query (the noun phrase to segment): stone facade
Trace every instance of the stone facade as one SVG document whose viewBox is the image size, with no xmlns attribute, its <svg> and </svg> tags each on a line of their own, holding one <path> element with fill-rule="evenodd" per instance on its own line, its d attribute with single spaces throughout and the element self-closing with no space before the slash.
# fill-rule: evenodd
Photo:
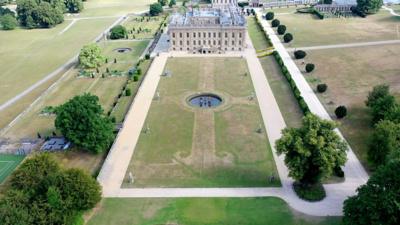
<svg viewBox="0 0 400 225">
<path fill-rule="evenodd" d="M 243 51 L 246 46 L 246 21 L 240 10 L 237 6 L 237 0 L 212 0 L 212 8 L 208 8 L 191 9 L 183 15 L 177 13 L 172 16 L 169 25 L 168 33 L 170 38 L 170 50 L 175 51 L 187 51 L 193 53 L 222 53 L 226 51 Z"/>
</svg>

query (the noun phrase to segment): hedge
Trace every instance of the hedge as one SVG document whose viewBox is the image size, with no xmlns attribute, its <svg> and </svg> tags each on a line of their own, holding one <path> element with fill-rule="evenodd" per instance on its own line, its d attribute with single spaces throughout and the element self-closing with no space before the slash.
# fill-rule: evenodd
<svg viewBox="0 0 400 225">
<path fill-rule="evenodd" d="M 266 33 L 260 21 L 259 20 L 258 16 L 255 17 L 258 27 L 263 31 L 263 34 L 267 41 L 269 45 L 269 46 L 273 46 L 271 41 L 267 34 Z"/>
<path fill-rule="evenodd" d="M 323 18 L 324 20 L 324 14 L 319 11 L 315 9 L 314 8 L 313 14 L 317 16 L 318 18 L 322 20 Z"/>
<path fill-rule="evenodd" d="M 306 114 L 310 112 L 309 108 L 304 99 L 301 95 L 300 90 L 299 90 L 290 73 L 287 69 L 287 68 L 284 64 L 283 59 L 282 61 L 281 57 L 277 51 L 274 51 L 273 54 L 276 60 L 280 67 L 283 74 L 287 80 L 297 101 L 300 107 L 304 114 Z"/>
</svg>

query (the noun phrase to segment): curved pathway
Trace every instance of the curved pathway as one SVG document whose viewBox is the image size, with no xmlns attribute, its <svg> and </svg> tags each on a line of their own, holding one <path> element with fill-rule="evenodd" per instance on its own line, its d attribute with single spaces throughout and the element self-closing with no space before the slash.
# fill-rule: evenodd
<svg viewBox="0 0 400 225">
<path fill-rule="evenodd" d="M 400 16 L 400 14 L 399 14 L 394 11 L 395 10 L 386 6 L 382 6 L 382 8 L 389 11 L 391 15 L 396 16 Z"/>
</svg>

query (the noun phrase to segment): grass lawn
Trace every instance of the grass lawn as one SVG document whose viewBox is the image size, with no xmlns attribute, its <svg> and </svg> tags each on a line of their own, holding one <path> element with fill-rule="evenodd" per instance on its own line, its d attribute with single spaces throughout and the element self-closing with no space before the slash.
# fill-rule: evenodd
<svg viewBox="0 0 400 225">
<path fill-rule="evenodd" d="M 262 65 L 265 74 L 276 99 L 281 112 L 288 127 L 298 127 L 301 123 L 301 118 L 304 116 L 299 106 L 287 81 L 283 75 L 281 71 L 279 66 L 275 60 L 273 56 L 267 56 L 259 59 Z M 268 43 L 262 31 L 258 25 L 254 17 L 248 17 L 248 29 L 250 37 L 254 46 L 257 50 L 261 50 L 269 47 Z"/>
<path fill-rule="evenodd" d="M 22 161 L 25 157 L 25 156 L 16 155 L 0 154 L 0 184 L 7 178 Z"/>
<path fill-rule="evenodd" d="M 77 16 L 80 17 L 106 16 L 123 15 L 130 13 L 137 13 L 145 11 L 149 9 L 149 4 L 156 2 L 156 0 L 99 0 L 90 1 L 84 2 L 84 10 Z"/>
<path fill-rule="evenodd" d="M 247 21 L 248 31 L 252 41 L 253 45 L 256 50 L 263 50 L 269 47 L 271 47 L 270 46 L 266 39 L 262 29 L 258 24 L 255 18 L 256 17 L 250 16 L 252 17 L 248 17 Z"/>
<path fill-rule="evenodd" d="M 116 117 L 116 122 L 118 123 L 122 122 L 127 112 L 128 111 L 136 93 L 139 87 L 139 82 L 134 82 L 132 81 L 128 83 L 127 88 L 131 89 L 132 95 L 130 96 L 123 95 L 119 100 L 112 113 L 112 116 Z M 141 68 L 143 74 L 146 74 L 151 64 L 151 60 L 145 60 L 140 64 L 139 68 Z M 142 76 L 141 79 L 145 79 Z"/>
<path fill-rule="evenodd" d="M 248 72 L 246 62 L 239 58 L 170 58 L 165 68 L 173 73 L 171 77 L 162 77 L 158 88 L 161 98 L 153 101 L 144 126 L 149 127 L 150 131 L 141 134 L 132 159 L 127 172 L 133 172 L 135 179 L 135 184 L 124 183 L 123 187 L 194 187 L 280 186 L 278 179 L 269 184 L 268 178 L 271 174 L 277 177 L 275 165 L 265 132 L 257 133 L 257 128 L 263 123 L 257 102 L 248 100 L 248 96 L 254 92 L 250 77 L 244 75 Z M 186 99 L 197 92 L 211 92 L 219 94 L 224 100 L 224 105 L 214 109 L 197 109 L 187 106 Z"/>
<path fill-rule="evenodd" d="M 115 19 L 109 19 L 87 20 L 82 20 L 77 22 L 66 32 L 60 35 L 59 32 L 67 26 L 70 21 L 66 21 L 62 24 L 52 29 L 37 29 L 31 30 L 19 29 L 12 31 L 0 31 L 0 43 L 8 43 L 0 45 L 0 71 L 3 71 L 0 75 L 1 82 L 0 87 L 0 104 L 3 103 L 21 92 L 59 67 L 73 56 L 78 53 L 81 47 L 91 41 L 115 20 Z"/>
<path fill-rule="evenodd" d="M 335 108 L 340 105 L 345 105 L 348 110 L 348 116 L 338 122 L 341 130 L 355 152 L 364 165 L 367 166 L 367 152 L 369 137 L 371 133 L 372 129 L 370 125 L 370 116 L 367 108 L 364 103 L 369 92 L 376 85 L 385 83 L 390 85 L 392 93 L 400 99 L 400 67 L 398 60 L 400 57 L 400 45 L 388 45 L 384 46 L 378 46 L 358 48 L 322 50 L 314 51 L 309 51 L 306 61 L 312 62 L 316 64 L 316 70 L 309 75 L 305 75 L 309 83 L 314 89 L 318 83 L 326 83 L 328 86 L 328 91 L 323 94 L 318 94 L 319 98 L 333 118 L 335 118 L 334 113 Z"/>
<path fill-rule="evenodd" d="M 376 41 L 389 40 L 398 39 L 397 26 L 400 21 L 400 17 L 391 16 L 387 10 L 380 10 L 377 14 L 369 16 L 365 18 L 356 17 L 348 19 L 336 18 L 332 18 L 321 20 L 317 19 L 310 14 L 287 14 L 277 15 L 276 18 L 280 20 L 282 25 L 283 24 L 287 26 L 287 32 L 293 33 L 294 41 L 287 46 L 294 47 L 337 44 Z"/>
<path fill-rule="evenodd" d="M 98 96 L 101 104 L 105 112 L 110 110 L 114 102 L 127 80 L 127 76 L 117 76 L 102 78 L 99 75 L 95 78 L 77 77 L 78 72 L 77 69 L 71 69 L 59 83 L 39 101 L 7 131 L 4 136 L 13 140 L 17 140 L 21 138 L 36 138 L 38 132 L 44 137 L 51 134 L 54 130 L 54 116 L 50 116 L 40 115 L 43 108 L 47 106 L 57 106 L 64 103 L 74 96 L 88 92 Z M 112 42 L 100 43 L 105 55 L 110 58 L 117 58 L 117 62 L 115 65 L 111 59 L 108 66 L 112 69 L 116 66 L 125 72 L 135 64 L 147 45 L 149 41 L 142 41 L 140 42 Z M 82 168 L 92 173 L 96 172 L 103 159 L 103 154 L 96 155 L 86 154 L 76 150 L 64 153 L 57 153 L 55 154 L 61 163 L 68 167 L 77 167 Z M 120 47 L 128 47 L 132 49 L 132 52 L 126 53 L 117 53 L 113 50 Z M 133 88 L 137 88 L 137 83 L 132 82 Z M 144 61 L 143 66 L 146 66 L 148 61 Z M 124 112 L 121 112 L 121 118 Z"/>
<path fill-rule="evenodd" d="M 40 114 L 44 107 L 49 106 L 56 106 L 64 103 L 74 96 L 88 92 L 97 95 L 103 108 L 106 112 L 111 108 L 115 99 L 127 80 L 127 76 L 117 76 L 102 78 L 98 76 L 95 78 L 77 77 L 78 71 L 75 69 L 71 69 L 64 79 L 51 91 L 44 96 L 44 98 L 32 107 L 32 109 L 28 112 L 4 135 L 13 139 L 26 138 L 35 138 L 38 132 L 45 136 L 50 134 L 54 129 L 54 116 L 44 116 Z M 145 48 L 149 41 L 143 41 L 141 42 L 106 42 L 103 46 L 103 43 L 99 44 L 104 48 L 104 55 L 110 58 L 117 58 L 117 62 L 115 65 L 111 59 L 108 65 L 112 70 L 117 65 L 119 65 L 119 69 L 126 71 L 134 65 Z M 126 53 L 117 53 L 112 50 L 119 47 L 127 47 L 132 48 L 132 52 Z"/>
<path fill-rule="evenodd" d="M 311 217 L 291 210 L 287 204 L 282 200 L 277 198 L 179 198 L 175 199 L 167 198 L 136 199 L 132 198 L 106 198 L 88 223 L 88 225 L 118 224 L 121 225 L 142 225 L 165 224 L 206 225 L 271 225 L 275 224 L 294 225 L 340 225 L 340 217 Z"/>
</svg>

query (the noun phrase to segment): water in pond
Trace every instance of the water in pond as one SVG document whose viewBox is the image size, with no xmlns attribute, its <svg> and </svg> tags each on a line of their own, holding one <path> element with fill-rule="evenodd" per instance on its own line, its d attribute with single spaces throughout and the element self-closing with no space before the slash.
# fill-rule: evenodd
<svg viewBox="0 0 400 225">
<path fill-rule="evenodd" d="M 132 51 L 132 49 L 130 48 L 118 48 L 113 50 L 119 53 L 124 53 Z"/>
<path fill-rule="evenodd" d="M 218 96 L 213 94 L 202 94 L 193 97 L 189 99 L 189 103 L 193 106 L 203 108 L 212 108 L 217 106 L 221 104 L 222 103 L 222 99 Z"/>
</svg>

